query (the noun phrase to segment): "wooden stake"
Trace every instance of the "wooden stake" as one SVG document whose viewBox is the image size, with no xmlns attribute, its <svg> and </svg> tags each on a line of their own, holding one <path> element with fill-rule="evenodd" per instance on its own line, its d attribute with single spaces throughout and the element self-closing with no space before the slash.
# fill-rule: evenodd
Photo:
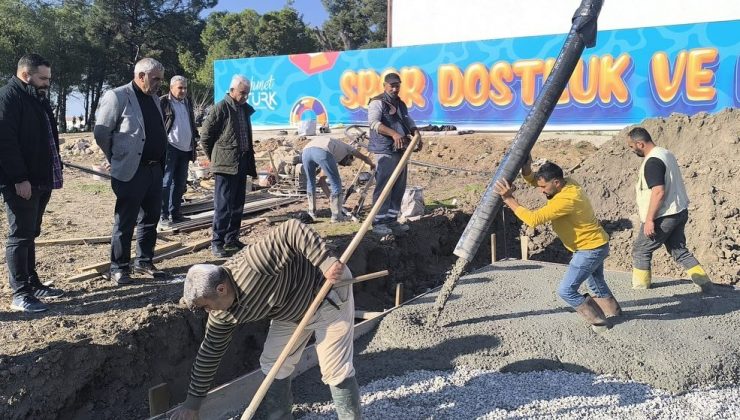
<svg viewBox="0 0 740 420">
<path fill-rule="evenodd" d="M 491 234 L 490 238 L 491 252 L 491 263 L 493 264 L 497 261 L 496 252 L 496 234 L 494 233 L 495 234 Z"/>
<path fill-rule="evenodd" d="M 371 273 L 360 276 L 358 276 L 353 279 L 340 282 L 336 284 L 336 287 L 339 287 L 352 284 L 387 276 L 390 272 L 387 270 Z"/>
<path fill-rule="evenodd" d="M 248 420 L 252 419 L 279 370 L 297 343 L 300 337 L 333 285 L 326 280 L 298 325 L 290 339 L 253 397 L 250 403 L 241 416 L 241 420 Z M 396 181 L 405 167 L 413 151 L 422 137 L 417 131 L 390 177 L 382 191 L 362 225 L 340 258 L 341 263 L 346 264 L 371 226 L 373 220 L 379 211 L 381 205 L 389 195 Z"/>
<path fill-rule="evenodd" d="M 395 306 L 399 306 L 403 303 L 404 299 L 404 296 L 403 283 L 398 283 L 396 284 L 395 297 Z"/>
<path fill-rule="evenodd" d="M 153 387 L 149 388 L 148 394 L 149 398 L 149 404 L 150 416 L 155 416 L 164 413 L 169 409 L 170 403 L 170 391 L 167 383 L 161 383 Z"/>
<path fill-rule="evenodd" d="M 525 261 L 530 259 L 529 258 L 528 254 L 529 242 L 529 237 L 525 235 L 520 236 L 521 254 L 521 259 Z"/>
</svg>

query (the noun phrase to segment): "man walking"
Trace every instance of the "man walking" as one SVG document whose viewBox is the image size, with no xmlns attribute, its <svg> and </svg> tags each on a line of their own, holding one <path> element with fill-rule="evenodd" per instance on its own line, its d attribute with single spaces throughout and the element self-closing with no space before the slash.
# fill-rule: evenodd
<svg viewBox="0 0 740 420">
<path fill-rule="evenodd" d="M 59 141 L 57 129 L 48 97 L 51 77 L 51 64 L 38 54 L 27 54 L 19 60 L 16 74 L 0 91 L 0 189 L 5 205 L 9 228 L 6 246 L 6 258 L 10 284 L 13 294 L 11 305 L 12 310 L 30 313 L 46 311 L 48 307 L 38 298 L 53 299 L 63 295 L 64 291 L 42 285 L 36 270 L 35 239 L 40 235 L 43 214 L 51 196 L 51 190 L 62 188 L 62 168 L 58 148 Z"/>
<path fill-rule="evenodd" d="M 176 75 L 170 81 L 170 89 L 168 94 L 161 97 L 160 101 L 168 142 L 166 150 L 165 166 L 163 178 L 163 184 L 160 225 L 168 225 L 186 220 L 181 213 L 181 201 L 186 188 L 188 173 L 189 161 L 195 161 L 196 155 L 196 142 L 198 135 L 191 101 L 187 95 L 188 90 L 187 79 L 182 76 Z"/>
<path fill-rule="evenodd" d="M 564 178 L 562 168 L 552 163 L 546 161 L 533 176 L 531 168 L 531 156 L 522 168 L 522 175 L 530 185 L 538 187 L 546 197 L 548 201 L 544 207 L 536 210 L 530 210 L 520 205 L 512 195 L 515 188 L 504 179 L 497 181 L 494 191 L 502 196 L 504 202 L 522 222 L 532 227 L 551 221 L 554 230 L 564 245 L 573 255 L 565 275 L 558 289 L 558 295 L 578 312 L 592 327 L 594 331 L 601 332 L 609 328 L 607 318 L 621 315 L 621 308 L 609 289 L 604 277 L 604 261 L 609 253 L 608 235 L 596 218 L 588 198 L 580 185 L 570 178 Z M 587 294 L 581 295 L 578 290 L 585 281 L 594 297 Z"/>
<path fill-rule="evenodd" d="M 225 257 L 231 252 L 240 250 L 245 245 L 238 239 L 246 194 L 246 176 L 257 177 L 252 136 L 251 115 L 256 111 L 247 102 L 251 84 L 247 78 L 241 75 L 234 75 L 231 81 L 229 90 L 224 99 L 215 105 L 204 122 L 201 133 L 201 144 L 210 161 L 210 167 L 215 179 L 213 233 L 211 250 L 214 256 Z"/>
<path fill-rule="evenodd" d="M 342 211 L 342 182 L 338 166 L 350 166 L 355 156 L 370 166 L 371 170 L 375 170 L 375 165 L 371 159 L 360 152 L 355 148 L 339 140 L 325 137 L 313 140 L 306 144 L 302 153 L 302 163 L 307 182 L 308 215 L 316 221 L 315 189 L 316 185 L 316 174 L 317 168 L 321 168 L 322 173 L 328 176 L 330 188 L 329 197 L 332 223 L 344 221 L 345 217 Z"/>
<path fill-rule="evenodd" d="M 399 97 L 401 82 L 400 76 L 395 73 L 389 73 L 384 78 L 384 92 L 370 100 L 368 111 L 368 117 L 370 129 L 370 137 L 368 150 L 375 155 L 377 165 L 376 178 L 376 184 L 373 194 L 373 200 L 377 201 L 380 195 L 402 157 L 411 137 L 418 131 L 414 122 L 409 116 L 407 106 Z M 400 211 L 407 180 L 407 168 L 403 168 L 391 191 L 390 195 L 383 203 L 373 221 L 373 232 L 380 235 L 387 235 L 395 232 L 405 232 L 410 228 L 406 225 L 399 223 L 397 219 Z M 422 145 L 420 140 L 416 151 L 420 150 Z"/>
<path fill-rule="evenodd" d="M 677 160 L 671 152 L 664 148 L 655 145 L 648 131 L 641 127 L 635 127 L 628 133 L 626 144 L 636 155 L 644 159 L 638 173 L 638 180 L 635 187 L 637 204 L 641 223 L 638 234 L 633 246 L 633 271 L 632 284 L 634 289 L 646 289 L 651 287 L 651 262 L 653 252 L 662 246 L 666 247 L 673 259 L 684 267 L 691 280 L 703 291 L 707 291 L 712 284 L 707 274 L 694 256 L 686 247 L 685 226 L 688 220 L 688 208 L 689 200 Z"/>
<path fill-rule="evenodd" d="M 326 278 L 334 287 L 316 313 L 300 337 L 298 343 L 279 370 L 265 397 L 264 405 L 269 419 L 291 419 L 292 395 L 290 377 L 309 339 L 314 335 L 323 382 L 329 385 L 339 420 L 361 419 L 359 390 L 353 365 L 353 333 L 354 303 L 351 284 L 343 284 L 339 281 L 352 279 L 352 273 L 330 253 L 317 233 L 295 219 L 280 225 L 256 243 L 236 254 L 223 265 L 197 264 L 189 269 L 184 286 L 184 301 L 192 309 L 203 308 L 209 313 L 204 340 L 200 347 L 193 367 L 186 402 L 170 419 L 195 419 L 206 393 L 211 386 L 220 361 L 227 349 L 233 332 L 239 324 L 270 318 L 271 322 L 260 360 L 261 371 L 265 374 L 269 373 Z"/>
<path fill-rule="evenodd" d="M 156 228 L 160 215 L 162 195 L 162 180 L 167 138 L 157 93 L 164 75 L 164 69 L 161 63 L 151 58 L 145 58 L 136 63 L 132 82 L 109 91 L 102 97 L 96 116 L 94 131 L 95 140 L 104 153 L 110 165 L 112 189 L 116 196 L 114 223 L 111 245 L 111 260 L 110 277 L 120 285 L 131 284 L 130 250 L 134 226 L 137 225 L 137 242 L 136 259 L 132 269 L 136 272 L 159 278 L 165 275 L 152 264 L 157 236 Z"/>
</svg>

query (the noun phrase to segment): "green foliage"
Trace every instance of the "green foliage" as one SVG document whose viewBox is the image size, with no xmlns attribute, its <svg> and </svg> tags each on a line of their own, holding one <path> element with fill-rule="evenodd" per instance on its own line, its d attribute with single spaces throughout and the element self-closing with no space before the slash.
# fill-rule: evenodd
<svg viewBox="0 0 740 420">
<path fill-rule="evenodd" d="M 331 17 L 323 26 L 320 37 L 323 49 L 341 50 L 351 50 L 355 49 L 385 47 L 386 29 L 387 24 L 386 13 L 386 0 L 321 0 Z"/>
</svg>

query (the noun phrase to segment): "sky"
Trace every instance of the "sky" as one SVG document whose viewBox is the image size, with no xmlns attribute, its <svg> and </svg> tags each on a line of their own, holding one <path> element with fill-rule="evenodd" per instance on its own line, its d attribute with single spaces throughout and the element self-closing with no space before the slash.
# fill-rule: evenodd
<svg viewBox="0 0 740 420">
<path fill-rule="evenodd" d="M 282 9 L 286 2 L 281 0 L 220 0 L 215 8 L 204 10 L 203 17 L 214 11 L 220 11 L 239 12 L 245 9 L 251 9 L 256 10 L 259 14 Z M 321 0 L 295 0 L 293 7 L 303 15 L 303 20 L 309 26 L 320 26 L 324 21 L 328 19 L 328 14 L 321 3 Z M 69 117 L 83 115 L 84 111 L 82 99 L 79 94 L 73 94 L 68 98 L 67 107 L 67 114 Z M 164 75 L 168 79 L 173 75 Z"/>
</svg>

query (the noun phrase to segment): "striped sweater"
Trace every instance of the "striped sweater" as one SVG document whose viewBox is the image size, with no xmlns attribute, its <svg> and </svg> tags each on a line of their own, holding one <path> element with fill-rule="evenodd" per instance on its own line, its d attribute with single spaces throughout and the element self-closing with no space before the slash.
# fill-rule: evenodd
<svg viewBox="0 0 740 420">
<path fill-rule="evenodd" d="M 205 335 L 194 364 L 187 398 L 184 404 L 187 408 L 198 409 L 211 386 L 221 359 L 228 347 L 234 330 L 238 324 L 264 319 L 299 322 L 323 284 L 323 274 L 337 259 L 330 254 L 320 236 L 307 226 L 294 219 L 280 225 L 259 241 L 236 254 L 223 265 L 232 276 L 237 294 L 234 304 L 226 311 L 211 311 L 208 318 Z"/>
</svg>

